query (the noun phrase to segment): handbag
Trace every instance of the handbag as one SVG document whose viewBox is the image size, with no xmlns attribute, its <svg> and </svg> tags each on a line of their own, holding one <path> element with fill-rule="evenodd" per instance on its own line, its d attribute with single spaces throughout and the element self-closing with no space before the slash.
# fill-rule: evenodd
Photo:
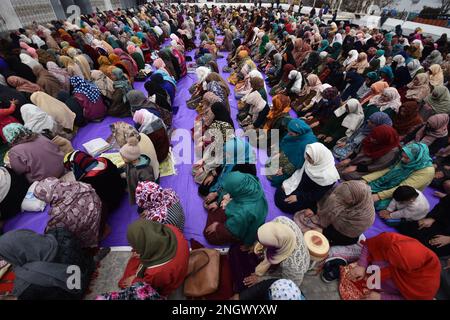
<svg viewBox="0 0 450 320">
<path fill-rule="evenodd" d="M 214 249 L 207 249 L 204 248 L 192 250 L 189 258 L 188 275 L 184 284 L 184 295 L 188 297 L 201 297 L 216 292 L 219 286 L 220 266 L 220 255 L 218 251 Z"/>
</svg>

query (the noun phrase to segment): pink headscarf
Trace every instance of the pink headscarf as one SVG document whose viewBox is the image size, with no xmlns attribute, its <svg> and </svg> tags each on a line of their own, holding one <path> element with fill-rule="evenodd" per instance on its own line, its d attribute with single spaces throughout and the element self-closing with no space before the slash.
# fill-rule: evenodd
<svg viewBox="0 0 450 320">
<path fill-rule="evenodd" d="M 27 44 L 25 42 L 21 41 L 20 43 L 20 47 L 25 50 L 27 51 L 27 52 L 32 58 L 37 59 L 38 59 L 38 55 L 35 49 L 31 47 Z"/>
<path fill-rule="evenodd" d="M 136 51 L 136 47 L 133 45 L 128 45 L 127 48 L 128 53 L 131 54 L 135 53 Z"/>
<path fill-rule="evenodd" d="M 145 119 L 145 111 L 144 109 L 140 109 L 134 113 L 133 120 L 134 122 L 139 124 L 143 124 L 143 123 Z"/>
</svg>

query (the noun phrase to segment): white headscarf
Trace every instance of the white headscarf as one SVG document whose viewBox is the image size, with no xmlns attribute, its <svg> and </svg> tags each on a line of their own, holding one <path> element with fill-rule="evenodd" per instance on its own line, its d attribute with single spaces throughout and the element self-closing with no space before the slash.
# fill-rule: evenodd
<svg viewBox="0 0 450 320">
<path fill-rule="evenodd" d="M 36 133 L 41 133 L 47 129 L 52 132 L 55 130 L 56 124 L 55 120 L 49 115 L 34 104 L 26 104 L 21 107 L 20 111 L 24 122 L 24 127 Z"/>
<path fill-rule="evenodd" d="M 11 177 L 9 173 L 5 167 L 0 167 L 0 202 L 2 202 L 5 198 L 9 192 L 11 185 Z"/>
<path fill-rule="evenodd" d="M 312 144 L 307 145 L 305 151 L 305 161 L 301 169 L 296 170 L 291 177 L 283 182 L 283 187 L 286 195 L 292 194 L 298 187 L 305 172 L 312 181 L 321 186 L 328 186 L 333 184 L 338 181 L 340 177 L 335 165 L 335 161 L 331 151 L 321 143 L 317 142 Z M 307 154 L 312 160 L 313 164 L 310 163 L 306 158 Z"/>
<path fill-rule="evenodd" d="M 30 55 L 23 53 L 22 52 L 19 56 L 22 63 L 23 63 L 27 65 L 32 69 L 36 66 L 41 66 L 41 65 L 37 60 L 33 59 Z"/>
<path fill-rule="evenodd" d="M 343 65 L 344 67 L 357 60 L 358 58 L 358 51 L 356 50 L 350 50 L 348 55 L 350 55 L 344 60 Z"/>
<path fill-rule="evenodd" d="M 302 82 L 302 73 L 296 70 L 291 70 L 288 76 L 289 80 L 295 80 L 295 81 L 290 90 L 291 90 L 291 92 L 295 94 L 299 94 L 301 92 Z"/>
<path fill-rule="evenodd" d="M 397 55 L 393 57 L 393 61 L 397 63 L 397 68 L 400 67 L 407 65 L 405 63 L 405 58 L 401 55 Z"/>
<path fill-rule="evenodd" d="M 360 103 L 357 99 L 349 99 L 346 104 L 346 106 L 337 109 L 335 112 L 342 108 L 347 111 L 346 107 L 347 105 L 348 111 L 346 116 L 343 120 L 341 126 L 347 128 L 346 135 L 349 138 L 356 130 L 360 128 L 364 121 L 364 113 L 362 107 Z"/>
<path fill-rule="evenodd" d="M 334 43 L 338 43 L 343 44 L 343 39 L 342 34 L 338 33 L 335 34 L 337 35 L 335 35 L 331 44 L 331 47 Z"/>
<path fill-rule="evenodd" d="M 211 72 L 211 70 L 209 68 L 201 66 L 202 67 L 198 67 L 195 71 L 196 74 L 198 79 L 198 83 L 199 83 L 203 82 L 206 78 Z"/>
</svg>

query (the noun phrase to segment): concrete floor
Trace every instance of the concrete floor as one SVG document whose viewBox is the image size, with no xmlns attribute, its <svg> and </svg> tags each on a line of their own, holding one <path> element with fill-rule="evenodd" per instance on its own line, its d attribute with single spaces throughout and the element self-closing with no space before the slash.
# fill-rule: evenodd
<svg viewBox="0 0 450 320">
<path fill-rule="evenodd" d="M 87 300 L 93 300 L 98 294 L 115 291 L 119 291 L 117 284 L 121 278 L 131 253 L 122 251 L 111 251 L 102 261 L 98 271 L 98 275 L 91 284 L 90 293 L 84 298 Z M 306 274 L 301 289 L 308 300 L 339 300 L 338 285 L 338 281 L 328 284 L 321 280 L 319 275 L 311 274 Z M 179 300 L 184 300 L 185 298 L 182 293 L 182 289 L 181 288 L 168 299 Z"/>
</svg>

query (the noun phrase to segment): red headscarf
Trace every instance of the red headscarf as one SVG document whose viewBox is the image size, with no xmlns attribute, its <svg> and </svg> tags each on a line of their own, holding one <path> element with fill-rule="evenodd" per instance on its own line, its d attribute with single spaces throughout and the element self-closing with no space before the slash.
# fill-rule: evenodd
<svg viewBox="0 0 450 320">
<path fill-rule="evenodd" d="M 386 232 L 365 241 L 369 252 L 369 263 L 376 261 L 385 261 L 389 263 L 389 266 L 381 269 L 381 281 L 391 279 L 395 284 L 404 298 L 410 300 L 432 300 L 440 287 L 440 280 L 441 266 L 437 255 L 417 240 L 397 233 Z"/>
<path fill-rule="evenodd" d="M 362 149 L 364 154 L 369 157 L 373 159 L 377 159 L 381 157 L 400 145 L 399 140 L 399 136 L 395 129 L 388 125 L 381 125 L 374 128 L 371 132 L 362 142 Z"/>
<path fill-rule="evenodd" d="M 288 82 L 290 81 L 288 77 L 290 72 L 291 71 L 295 69 L 295 67 L 291 64 L 285 64 L 282 70 L 283 71 L 282 76 L 282 81 L 284 82 Z"/>
</svg>

